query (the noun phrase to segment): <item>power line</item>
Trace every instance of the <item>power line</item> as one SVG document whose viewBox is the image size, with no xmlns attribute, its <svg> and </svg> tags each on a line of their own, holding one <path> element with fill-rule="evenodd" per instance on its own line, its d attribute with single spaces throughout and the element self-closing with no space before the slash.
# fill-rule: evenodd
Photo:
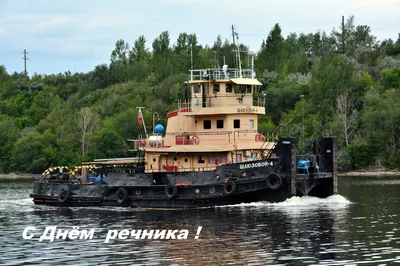
<svg viewBox="0 0 400 266">
<path fill-rule="evenodd" d="M 68 62 L 85 61 L 107 61 L 110 59 L 103 59 L 99 58 L 101 59 L 32 59 L 29 61 L 40 62 L 51 61 L 64 62 Z"/>
</svg>

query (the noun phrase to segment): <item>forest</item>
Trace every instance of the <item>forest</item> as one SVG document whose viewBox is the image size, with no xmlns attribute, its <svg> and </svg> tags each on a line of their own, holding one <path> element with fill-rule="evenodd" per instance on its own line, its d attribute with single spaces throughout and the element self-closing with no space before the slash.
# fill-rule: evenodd
<svg viewBox="0 0 400 266">
<path fill-rule="evenodd" d="M 148 132 L 152 131 L 153 112 L 158 112 L 164 125 L 167 112 L 177 108 L 178 99 L 184 99 L 192 56 L 194 69 L 207 68 L 216 63 L 222 66 L 224 60 L 230 66 L 235 66 L 234 44 L 218 36 L 212 46 L 199 44 L 195 34 L 181 33 L 175 43 L 171 42 L 168 31 L 163 31 L 149 46 L 144 36 L 139 37 L 130 44 L 125 40 L 117 40 L 108 64 L 98 65 L 88 73 L 62 73 L 49 75 L 21 73 L 8 73 L 5 67 L 0 64 L 0 172 L 16 172 L 39 173 L 51 166 L 64 165 L 74 165 L 97 158 L 110 158 L 134 156 L 129 150 L 126 140 L 144 133 L 137 121 L 138 106 L 146 106 L 143 112 Z M 374 168 L 397 169 L 400 164 L 400 33 L 397 40 L 388 39 L 379 40 L 371 34 L 371 28 L 366 25 L 355 25 L 354 17 L 350 16 L 329 33 L 322 31 L 311 33 L 292 33 L 285 37 L 279 24 L 275 24 L 260 45 L 259 51 L 255 52 L 255 66 L 257 77 L 263 84 L 261 90 L 267 92 L 266 115 L 259 118 L 259 131 L 266 131 L 290 125 L 292 134 L 300 138 L 304 147 L 307 140 L 326 134 L 337 136 L 339 145 L 338 166 L 341 171 Z M 244 68 L 249 64 L 248 46 L 241 44 Z"/>
</svg>

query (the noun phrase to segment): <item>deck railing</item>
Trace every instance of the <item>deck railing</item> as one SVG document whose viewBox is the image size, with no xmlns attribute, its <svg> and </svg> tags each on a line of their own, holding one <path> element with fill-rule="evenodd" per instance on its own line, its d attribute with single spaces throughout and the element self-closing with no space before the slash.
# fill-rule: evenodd
<svg viewBox="0 0 400 266">
<path fill-rule="evenodd" d="M 165 134 L 165 136 L 159 139 L 153 140 L 143 138 L 139 139 L 135 139 L 127 140 L 134 143 L 134 147 L 133 151 L 142 150 L 149 148 L 167 148 L 173 146 L 182 146 L 189 145 L 187 146 L 204 145 L 221 145 L 245 143 L 249 144 L 255 142 L 260 144 L 260 149 L 264 142 L 276 142 L 280 136 L 276 132 L 272 131 L 266 132 L 260 132 L 256 130 L 237 130 L 235 131 L 225 131 L 203 132 L 173 132 Z"/>
<path fill-rule="evenodd" d="M 190 80 L 228 80 L 234 78 L 248 78 L 252 79 L 255 78 L 255 73 L 253 70 L 249 69 L 244 69 L 240 70 L 236 68 L 226 68 L 226 71 L 222 68 L 215 68 L 213 69 L 207 69 L 189 70 L 190 72 Z"/>
</svg>

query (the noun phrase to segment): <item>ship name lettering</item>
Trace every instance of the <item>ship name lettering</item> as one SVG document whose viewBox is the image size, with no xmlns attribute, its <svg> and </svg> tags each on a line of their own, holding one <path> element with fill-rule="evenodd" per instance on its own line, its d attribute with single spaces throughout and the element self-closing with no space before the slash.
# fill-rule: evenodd
<svg viewBox="0 0 400 266">
<path fill-rule="evenodd" d="M 258 108 L 252 108 L 246 107 L 248 108 L 237 108 L 237 112 L 240 113 L 247 113 L 258 112 Z"/>
<path fill-rule="evenodd" d="M 252 163 L 242 164 L 240 165 L 240 169 L 257 168 L 261 167 L 268 166 L 268 165 L 273 166 L 273 162 L 263 161 L 265 162 L 260 162 Z"/>
</svg>

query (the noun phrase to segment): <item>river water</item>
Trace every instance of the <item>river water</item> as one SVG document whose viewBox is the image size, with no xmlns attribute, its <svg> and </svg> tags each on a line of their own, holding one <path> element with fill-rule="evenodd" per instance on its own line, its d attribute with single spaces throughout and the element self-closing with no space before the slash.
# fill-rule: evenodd
<svg viewBox="0 0 400 266">
<path fill-rule="evenodd" d="M 178 210 L 165 211 L 143 210 L 139 211 L 127 208 L 65 208 L 33 205 L 29 196 L 33 183 L 29 181 L 10 182 L 0 181 L 0 265 L 400 265 L 400 177 L 340 177 L 339 182 L 339 195 L 324 199 L 294 197 L 282 203 L 272 204 L 265 202 L 186 211 Z M 104 241 L 109 230 L 189 230 L 188 239 L 137 239 L 133 237 L 111 240 L 108 244 Z M 69 240 L 57 239 L 52 242 L 39 240 L 46 226 L 57 226 L 57 229 L 70 229 L 74 226 L 78 226 L 82 229 L 96 229 L 92 240 Z M 31 239 L 23 239 L 22 234 L 27 225 L 36 227 L 35 236 Z M 197 234 L 198 226 L 202 226 L 201 232 Z"/>
</svg>

